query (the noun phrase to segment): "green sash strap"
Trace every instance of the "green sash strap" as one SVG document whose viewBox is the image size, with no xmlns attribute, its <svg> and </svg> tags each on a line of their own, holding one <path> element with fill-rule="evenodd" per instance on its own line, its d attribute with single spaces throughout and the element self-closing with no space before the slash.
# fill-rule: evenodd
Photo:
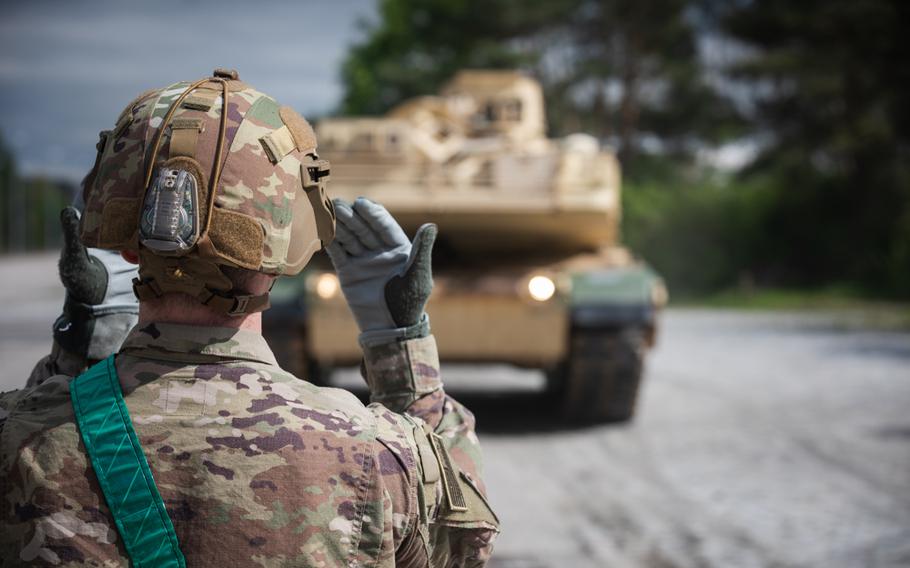
<svg viewBox="0 0 910 568">
<path fill-rule="evenodd" d="M 185 559 L 180 550 L 175 532 L 134 429 L 126 406 L 114 364 L 114 355 L 95 365 L 70 382 L 70 392 L 76 420 L 95 473 L 126 549 L 134 565 L 140 567 L 185 567 Z"/>
</svg>

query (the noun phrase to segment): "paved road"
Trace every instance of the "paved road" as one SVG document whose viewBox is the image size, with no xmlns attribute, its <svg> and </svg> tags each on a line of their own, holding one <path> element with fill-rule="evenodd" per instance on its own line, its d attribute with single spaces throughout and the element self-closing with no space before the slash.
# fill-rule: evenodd
<svg viewBox="0 0 910 568">
<path fill-rule="evenodd" d="M 498 568 L 601 567 L 910 567 L 910 334 L 863 329 L 839 316 L 672 310 L 666 315 L 660 344 L 650 360 L 638 418 L 632 426 L 565 429 L 533 389 L 541 384 L 540 375 L 503 368 L 446 369 L 452 391 L 476 411 L 486 452 L 488 485 L 505 527 L 494 562 Z M 4 371 L 0 388 L 9 388 L 22 380 L 35 360 L 47 350 L 49 327 L 59 305 L 60 290 L 53 277 L 53 256 L 0 260 L 0 358 Z"/>
<path fill-rule="evenodd" d="M 0 257 L 0 370 L 0 391 L 21 387 L 36 361 L 50 351 L 52 323 L 59 314 L 63 299 L 63 288 L 56 276 L 56 253 L 30 256 Z"/>
<path fill-rule="evenodd" d="M 498 549 L 500 566 L 634 566 L 639 567 L 820 566 L 835 567 L 910 566 L 910 335 L 845 329 L 825 318 L 674 310 L 665 317 L 665 334 L 650 363 L 639 415 L 633 426 L 566 431 L 547 419 L 542 401 L 528 401 L 529 410 L 515 409 L 507 419 L 495 419 L 494 409 L 481 407 L 497 430 L 483 434 L 491 488 L 506 528 Z"/>
</svg>

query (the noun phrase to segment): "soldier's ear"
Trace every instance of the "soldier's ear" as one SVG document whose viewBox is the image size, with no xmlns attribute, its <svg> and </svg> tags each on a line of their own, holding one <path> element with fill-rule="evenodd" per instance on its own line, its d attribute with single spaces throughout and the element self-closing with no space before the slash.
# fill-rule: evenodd
<svg viewBox="0 0 910 568">
<path fill-rule="evenodd" d="M 137 251 L 131 250 L 121 250 L 120 253 L 122 258 L 127 262 L 134 265 L 139 265 L 139 259 Z"/>
</svg>

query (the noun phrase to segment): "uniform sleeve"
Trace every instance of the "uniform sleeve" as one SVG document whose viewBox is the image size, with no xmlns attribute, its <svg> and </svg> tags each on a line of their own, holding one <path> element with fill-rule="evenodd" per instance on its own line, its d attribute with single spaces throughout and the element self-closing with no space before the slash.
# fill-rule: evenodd
<svg viewBox="0 0 910 568">
<path fill-rule="evenodd" d="M 459 561 L 465 566 L 483 566 L 489 557 L 495 537 L 499 530 L 499 522 L 488 503 L 482 476 L 482 458 L 473 413 L 444 392 L 435 338 L 431 336 L 364 348 L 363 372 L 371 393 L 371 401 L 405 417 L 413 426 L 411 434 L 417 455 L 419 495 L 424 498 L 427 538 L 434 565 L 444 560 Z"/>
<path fill-rule="evenodd" d="M 443 407 L 440 403 L 444 396 L 438 356 L 435 339 L 431 334 L 426 337 L 394 342 L 373 346 L 364 346 L 364 358 L 363 373 L 371 394 L 371 402 L 379 403 L 393 411 L 419 417 L 429 424 L 434 425 L 438 424 L 442 416 Z"/>
</svg>

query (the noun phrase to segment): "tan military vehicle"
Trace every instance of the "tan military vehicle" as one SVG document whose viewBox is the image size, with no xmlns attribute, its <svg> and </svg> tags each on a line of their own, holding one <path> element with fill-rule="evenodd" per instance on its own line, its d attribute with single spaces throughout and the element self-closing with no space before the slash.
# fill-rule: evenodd
<svg viewBox="0 0 910 568">
<path fill-rule="evenodd" d="M 331 160 L 330 194 L 351 200 L 363 195 L 386 205 L 410 235 L 424 221 L 439 224 L 439 236 L 434 254 L 435 289 L 427 310 L 445 362 L 494 362 L 543 369 L 569 418 L 587 421 L 621 421 L 632 417 L 647 347 L 654 342 L 658 311 L 667 298 L 660 277 L 617 244 L 620 215 L 620 172 L 614 155 L 600 149 L 597 140 L 581 133 L 557 140 L 546 138 L 543 94 L 538 82 L 517 72 L 463 71 L 437 95 L 408 100 L 381 118 L 341 118 L 322 121 L 317 127 L 321 155 Z M 284 365 L 301 375 L 324 381 L 332 368 L 358 364 L 362 353 L 356 342 L 357 330 L 328 262 L 297 279 L 283 284 L 272 295 L 276 308 L 267 313 L 266 330 Z"/>
</svg>

